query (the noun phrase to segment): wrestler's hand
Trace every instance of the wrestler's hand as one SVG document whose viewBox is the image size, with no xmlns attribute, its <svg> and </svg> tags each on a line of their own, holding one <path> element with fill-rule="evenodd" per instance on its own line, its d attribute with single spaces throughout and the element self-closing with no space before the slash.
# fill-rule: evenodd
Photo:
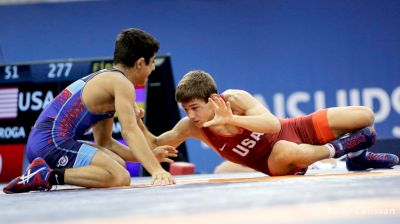
<svg viewBox="0 0 400 224">
<path fill-rule="evenodd" d="M 139 107 L 135 107 L 134 111 L 135 110 L 136 119 L 139 120 L 137 119 L 141 119 L 143 118 L 145 114 L 145 110 L 144 109 Z"/>
<path fill-rule="evenodd" d="M 171 159 L 167 157 L 176 157 L 178 156 L 176 148 L 168 145 L 162 145 L 164 146 L 159 146 L 155 148 L 152 150 L 155 156 L 160 163 L 162 162 L 166 162 L 170 163 L 175 162 Z"/>
<path fill-rule="evenodd" d="M 214 125 L 221 125 L 229 123 L 233 118 L 233 115 L 229 102 L 225 102 L 221 97 L 217 95 L 214 95 L 208 99 L 210 101 L 215 113 L 214 118 L 211 120 L 203 124 L 203 127 L 208 127 Z"/>
<path fill-rule="evenodd" d="M 175 184 L 175 181 L 171 174 L 164 170 L 163 168 L 152 173 L 152 176 L 153 180 L 152 185 L 157 185 L 155 186 L 162 185 L 170 185 Z"/>
</svg>

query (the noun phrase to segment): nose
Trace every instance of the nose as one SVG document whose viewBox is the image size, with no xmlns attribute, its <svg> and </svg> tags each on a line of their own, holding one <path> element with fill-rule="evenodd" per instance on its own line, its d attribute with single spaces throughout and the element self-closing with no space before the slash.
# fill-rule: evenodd
<svg viewBox="0 0 400 224">
<path fill-rule="evenodd" d="M 195 118 L 195 114 L 194 111 L 190 110 L 188 110 L 187 113 L 187 115 L 191 120 Z"/>
</svg>

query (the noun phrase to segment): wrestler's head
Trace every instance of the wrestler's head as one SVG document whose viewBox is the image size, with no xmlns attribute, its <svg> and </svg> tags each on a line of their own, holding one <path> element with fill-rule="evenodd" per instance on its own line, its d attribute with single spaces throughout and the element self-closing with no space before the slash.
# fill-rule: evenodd
<svg viewBox="0 0 400 224">
<path fill-rule="evenodd" d="M 138 75 L 135 77 L 134 84 L 141 85 L 145 84 L 149 75 L 155 68 L 155 56 L 160 46 L 159 42 L 151 35 L 139 29 L 131 28 L 122 31 L 118 36 L 115 43 L 114 58 L 114 64 L 117 65 L 118 64 L 122 66 L 127 69 L 135 69 Z"/>
<path fill-rule="evenodd" d="M 208 98 L 214 94 L 217 94 L 217 87 L 215 82 L 209 73 L 199 70 L 195 70 L 187 73 L 180 81 L 177 86 L 175 95 L 175 99 L 180 103 L 181 103 L 187 115 L 197 127 L 201 127 L 206 122 L 210 120 L 214 117 L 214 110 L 212 109 L 211 102 L 208 101 Z"/>
</svg>

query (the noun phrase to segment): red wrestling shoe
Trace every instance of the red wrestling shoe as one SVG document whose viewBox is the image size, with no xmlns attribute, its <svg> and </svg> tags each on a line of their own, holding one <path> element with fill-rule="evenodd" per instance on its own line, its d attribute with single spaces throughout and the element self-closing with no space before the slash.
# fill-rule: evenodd
<svg viewBox="0 0 400 224">
<path fill-rule="evenodd" d="M 8 194 L 16 193 L 20 193 L 32 191 L 46 191 L 51 189 L 52 185 L 48 181 L 51 170 L 52 171 L 46 163 L 42 158 L 38 157 L 38 158 L 34 159 L 27 169 L 25 173 L 21 176 L 16 178 L 9 182 L 9 184 L 5 187 L 2 191 Z"/>
</svg>

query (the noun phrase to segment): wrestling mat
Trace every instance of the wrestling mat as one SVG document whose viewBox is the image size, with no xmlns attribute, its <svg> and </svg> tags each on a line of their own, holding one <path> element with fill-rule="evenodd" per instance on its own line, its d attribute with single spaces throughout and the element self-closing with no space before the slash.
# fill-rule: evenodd
<svg viewBox="0 0 400 224">
<path fill-rule="evenodd" d="M 310 169 L 305 176 L 268 177 L 260 173 L 201 174 L 182 176 L 176 176 L 177 185 L 168 186 L 151 186 L 149 177 L 133 178 L 131 186 L 124 188 L 98 189 L 88 189 L 71 186 L 62 186 L 47 192 L 36 192 L 8 195 L 0 192 L 0 223 L 105 223 L 172 223 L 176 224 L 185 223 L 193 224 L 216 223 L 230 224 L 249 223 L 372 223 L 400 223 L 400 166 L 395 166 L 394 169 L 380 169 L 363 172 L 349 172 L 343 167 L 324 169 Z M 1 189 L 6 184 L 0 184 Z"/>
</svg>

